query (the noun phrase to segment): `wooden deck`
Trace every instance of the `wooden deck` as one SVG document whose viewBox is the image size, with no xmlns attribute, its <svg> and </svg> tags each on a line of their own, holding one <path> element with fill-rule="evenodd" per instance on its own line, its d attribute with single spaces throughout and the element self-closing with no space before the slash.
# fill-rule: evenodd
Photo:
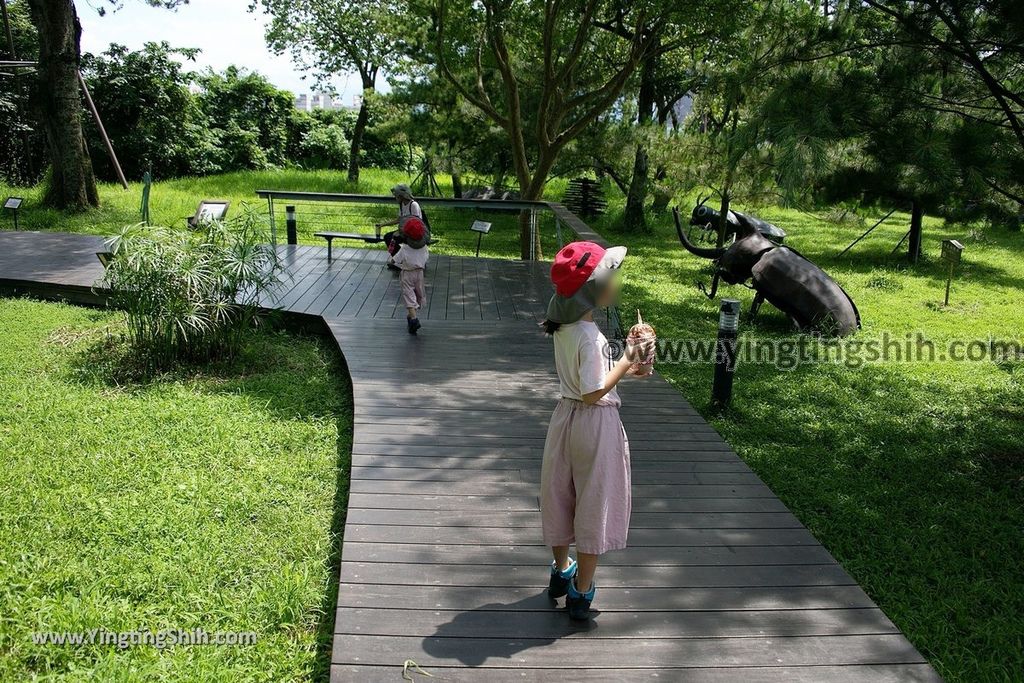
<svg viewBox="0 0 1024 683">
<path fill-rule="evenodd" d="M 438 680 L 485 681 L 567 680 L 820 681 L 937 681 L 939 676 L 830 555 L 675 390 L 659 377 L 622 383 L 622 417 L 630 437 L 634 477 L 634 511 L 629 550 L 609 554 L 598 572 L 597 615 L 590 626 L 576 626 L 544 596 L 550 557 L 540 541 L 537 486 L 546 422 L 558 392 L 548 344 L 533 323 L 548 295 L 542 265 L 434 256 L 428 276 L 430 302 L 419 337 L 406 334 L 394 276 L 383 268 L 379 250 L 340 250 L 329 265 L 323 248 L 288 247 L 289 278 L 275 294 L 276 306 L 325 318 L 352 374 L 355 413 L 350 498 L 344 538 L 331 681 L 400 681 L 403 661 L 414 660 Z M 0 285 L 29 284 L 44 276 L 48 285 L 87 286 L 100 270 L 88 262 L 91 247 L 78 236 L 34 238 L 3 232 L 0 236 Z"/>
</svg>

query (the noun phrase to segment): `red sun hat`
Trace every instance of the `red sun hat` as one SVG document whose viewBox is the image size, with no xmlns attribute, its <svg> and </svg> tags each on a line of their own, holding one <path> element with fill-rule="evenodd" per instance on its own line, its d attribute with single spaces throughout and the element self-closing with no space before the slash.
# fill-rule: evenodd
<svg viewBox="0 0 1024 683">
<path fill-rule="evenodd" d="M 425 233 L 425 224 L 418 218 L 414 217 L 410 217 L 402 224 L 401 231 L 410 241 L 418 241 L 423 240 Z"/>
<path fill-rule="evenodd" d="M 559 296 L 572 297 L 587 281 L 593 277 L 598 268 L 613 270 L 620 266 L 626 250 L 622 247 L 607 249 L 593 242 L 580 241 L 568 244 L 558 252 L 551 269 L 551 280 Z"/>
</svg>

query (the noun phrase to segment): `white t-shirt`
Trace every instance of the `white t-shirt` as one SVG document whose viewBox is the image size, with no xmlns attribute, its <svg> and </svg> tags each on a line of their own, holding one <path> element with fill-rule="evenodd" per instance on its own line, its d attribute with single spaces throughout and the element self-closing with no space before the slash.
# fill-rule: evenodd
<svg viewBox="0 0 1024 683">
<path fill-rule="evenodd" d="M 417 201 L 413 201 L 407 204 L 405 203 L 400 203 L 399 208 L 399 225 L 403 224 L 407 218 L 415 216 L 416 217 L 422 219 L 422 211 Z"/>
<path fill-rule="evenodd" d="M 429 251 L 426 246 L 416 249 L 411 248 L 408 244 L 402 244 L 393 258 L 393 263 L 403 270 L 422 270 L 426 267 L 429 256 Z"/>
<path fill-rule="evenodd" d="M 560 390 L 563 397 L 580 401 L 584 395 L 604 388 L 605 377 L 612 368 L 615 361 L 609 357 L 607 340 L 596 323 L 589 321 L 580 321 L 572 324 L 563 324 L 554 334 L 554 351 L 556 368 L 560 381 Z M 614 388 L 598 401 L 598 405 L 608 405 L 619 406 L 621 402 Z"/>
</svg>

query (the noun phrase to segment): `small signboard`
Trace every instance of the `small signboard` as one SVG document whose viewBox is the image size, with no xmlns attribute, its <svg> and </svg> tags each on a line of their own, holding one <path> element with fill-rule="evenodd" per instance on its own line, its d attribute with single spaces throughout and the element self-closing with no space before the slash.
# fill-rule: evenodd
<svg viewBox="0 0 1024 683">
<path fill-rule="evenodd" d="M 471 230 L 484 234 L 489 233 L 492 223 L 478 220 L 473 222 L 471 226 Z"/>
<path fill-rule="evenodd" d="M 964 247 L 959 241 L 950 239 L 942 240 L 942 246 L 941 255 L 943 259 L 948 265 L 949 269 L 947 279 L 944 305 L 949 306 L 951 283 L 956 266 L 960 263 L 962 254 Z"/>
<path fill-rule="evenodd" d="M 19 197 L 10 197 L 6 199 L 4 205 L 4 209 L 15 210 L 19 209 L 23 202 L 23 199 Z"/>
<path fill-rule="evenodd" d="M 943 259 L 953 266 L 960 262 L 962 253 L 964 247 L 958 240 L 947 239 L 942 241 L 942 249 L 941 254 Z"/>
</svg>

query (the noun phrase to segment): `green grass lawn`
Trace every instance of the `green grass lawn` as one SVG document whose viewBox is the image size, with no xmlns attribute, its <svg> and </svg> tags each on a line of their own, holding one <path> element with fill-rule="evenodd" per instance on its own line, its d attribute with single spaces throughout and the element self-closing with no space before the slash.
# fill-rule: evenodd
<svg viewBox="0 0 1024 683">
<path fill-rule="evenodd" d="M 698 408 L 950 681 L 1020 681 L 1024 669 L 1024 357 L 1014 362 L 967 362 L 877 363 L 860 366 L 806 365 L 787 372 L 766 364 L 738 366 L 732 410 L 717 416 L 709 409 L 712 369 L 707 365 L 661 364 L 660 371 Z M 789 243 L 833 274 L 858 303 L 865 327 L 855 338 L 865 341 L 887 332 L 898 337 L 920 331 L 940 347 L 954 339 L 1024 340 L 1024 234 L 976 231 L 926 222 L 925 260 L 914 268 L 889 253 L 906 229 L 910 217 L 899 215 L 840 259 L 836 254 L 868 226 L 832 224 L 799 212 L 774 208 L 755 212 L 789 231 Z M 624 273 L 624 309 L 640 307 L 664 339 L 712 339 L 716 333 L 718 301 L 707 301 L 694 286 L 696 279 L 710 280 L 706 263 L 682 250 L 666 216 L 649 238 L 614 233 L 612 215 L 596 226 L 608 239 L 631 246 Z M 742 334 L 748 339 L 780 339 L 793 336 L 782 314 L 766 303 L 758 320 L 741 319 Z M 941 238 L 956 237 L 966 245 L 963 264 L 954 282 L 950 307 L 942 307 L 946 271 L 939 258 Z M 753 292 L 738 286 L 725 286 L 718 295 L 740 298 L 747 312 Z"/>
<path fill-rule="evenodd" d="M 346 375 L 335 352 L 319 340 L 276 332 L 254 334 L 237 361 L 143 381 L 125 382 L 116 371 L 118 314 L 26 300 L 0 299 L 4 349 L 0 357 L 0 450 L 4 455 L 0 492 L 0 681 L 291 681 L 326 678 L 336 591 L 336 571 L 347 489 L 351 405 Z M 258 642 L 247 646 L 53 646 L 34 645 L 31 633 L 198 629 L 208 632 L 255 632 Z"/>
</svg>

